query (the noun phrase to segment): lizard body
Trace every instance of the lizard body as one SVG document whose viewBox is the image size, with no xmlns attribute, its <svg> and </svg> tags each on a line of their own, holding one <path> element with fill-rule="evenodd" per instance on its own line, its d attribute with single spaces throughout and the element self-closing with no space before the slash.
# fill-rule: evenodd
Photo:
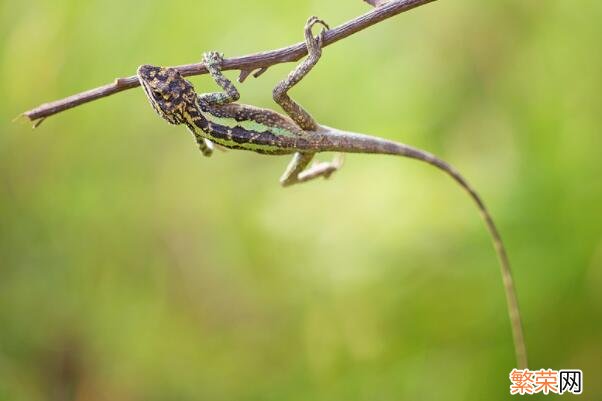
<svg viewBox="0 0 602 401">
<path fill-rule="evenodd" d="M 149 101 L 157 113 L 171 124 L 184 124 L 194 136 L 203 154 L 207 156 L 212 154 L 214 143 L 227 148 L 247 150 L 270 155 L 295 154 L 280 180 L 283 187 L 321 177 L 327 178 L 342 166 L 342 157 L 337 155 L 332 162 L 318 162 L 307 168 L 315 153 L 331 151 L 345 153 L 366 153 L 394 155 L 416 159 L 434 166 L 448 174 L 468 193 L 479 209 L 490 234 L 500 263 L 514 340 L 518 367 L 526 368 L 527 360 L 517 299 L 507 254 L 498 230 L 482 199 L 462 175 L 448 163 L 430 153 L 411 146 L 373 136 L 344 131 L 319 124 L 299 105 L 288 96 L 287 91 L 302 79 L 313 67 L 321 56 L 322 39 L 324 30 L 314 38 L 311 30 L 313 25 L 321 24 L 327 29 L 327 24 L 313 16 L 305 24 L 305 39 L 308 50 L 308 57 L 277 85 L 273 92 L 273 98 L 285 111 L 287 116 L 268 109 L 235 103 L 239 98 L 239 93 L 230 80 L 221 73 L 222 56 L 215 52 L 205 53 L 204 61 L 212 77 L 225 92 L 197 94 L 191 83 L 184 79 L 176 69 L 145 65 L 138 67 L 138 77 Z"/>
</svg>

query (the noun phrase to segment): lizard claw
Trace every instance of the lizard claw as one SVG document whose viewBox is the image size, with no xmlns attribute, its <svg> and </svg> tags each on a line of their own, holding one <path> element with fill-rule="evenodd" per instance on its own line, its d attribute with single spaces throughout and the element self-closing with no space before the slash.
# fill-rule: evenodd
<svg viewBox="0 0 602 401">
<path fill-rule="evenodd" d="M 323 20 L 322 20 L 315 16 L 312 16 L 308 18 L 308 19 L 305 26 L 305 30 L 310 29 L 316 24 L 321 24 L 323 27 L 323 31 L 330 29 L 328 24 Z"/>
<path fill-rule="evenodd" d="M 222 66 L 223 62 L 223 53 L 220 53 L 216 51 L 208 51 L 210 52 L 205 52 L 203 55 L 203 61 L 207 67 L 216 67 L 220 68 Z"/>
<path fill-rule="evenodd" d="M 304 173 L 311 175 L 320 175 L 326 179 L 328 179 L 333 173 L 337 171 L 342 167 L 344 159 L 344 154 L 336 154 L 332 161 L 328 162 L 323 162 L 317 161 L 313 162 L 310 168 Z"/>
</svg>

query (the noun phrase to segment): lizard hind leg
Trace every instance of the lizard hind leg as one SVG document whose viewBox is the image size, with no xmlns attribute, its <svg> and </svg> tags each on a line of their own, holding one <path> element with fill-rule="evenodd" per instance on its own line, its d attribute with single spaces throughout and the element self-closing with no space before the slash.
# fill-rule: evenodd
<svg viewBox="0 0 602 401">
<path fill-rule="evenodd" d="M 273 89 L 273 99 L 303 131 L 312 131 L 318 129 L 319 125 L 311 115 L 300 105 L 293 100 L 287 93 L 291 88 L 302 80 L 316 64 L 321 56 L 323 37 L 329 26 L 323 21 L 312 15 L 307 21 L 304 28 L 305 41 L 308 51 L 308 57 L 302 62 L 285 78 Z M 330 162 L 317 162 L 306 169 L 313 157 L 314 153 L 307 153 L 297 152 L 288 166 L 280 181 L 283 186 L 289 186 L 297 183 L 306 182 L 319 177 L 327 178 L 342 165 L 343 156 L 339 154 Z M 312 29 L 317 23 L 324 27 L 317 36 L 313 36 Z"/>
<path fill-rule="evenodd" d="M 287 92 L 295 85 L 310 71 L 320 58 L 324 33 L 328 26 L 325 22 L 315 17 L 310 17 L 307 21 L 304 28 L 305 40 L 308 51 L 308 57 L 301 63 L 283 80 L 273 89 L 273 98 L 282 108 L 302 129 L 307 131 L 316 130 L 318 126 L 317 122 L 313 118 L 304 108 L 290 98 Z M 324 28 L 315 38 L 312 33 L 312 27 L 317 24 L 321 24 Z"/>
<path fill-rule="evenodd" d="M 337 154 L 331 162 L 315 162 L 308 168 L 306 168 L 313 158 L 314 153 L 306 153 L 296 152 L 280 180 L 281 185 L 285 187 L 291 185 L 309 181 L 319 177 L 329 178 L 334 172 L 341 168 L 343 161 L 343 154 Z"/>
</svg>

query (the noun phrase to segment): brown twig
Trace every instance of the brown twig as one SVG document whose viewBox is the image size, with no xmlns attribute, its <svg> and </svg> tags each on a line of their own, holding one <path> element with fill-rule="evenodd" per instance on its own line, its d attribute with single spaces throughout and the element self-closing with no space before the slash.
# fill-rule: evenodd
<svg viewBox="0 0 602 401">
<path fill-rule="evenodd" d="M 29 120 L 34 122 L 34 126 L 39 125 L 47 117 L 88 102 L 139 86 L 139 82 L 136 76 L 117 78 L 113 83 L 102 86 L 36 107 L 23 113 Z M 334 43 L 370 26 L 403 12 L 436 0 L 393 0 L 326 32 L 324 39 L 324 46 Z M 225 59 L 223 69 L 228 70 L 240 70 L 242 80 L 252 72 L 257 70 L 254 75 L 257 76 L 265 71 L 268 67 L 280 63 L 297 61 L 308 53 L 305 44 L 302 42 L 283 48 L 244 56 Z M 177 66 L 175 67 L 185 76 L 204 74 L 208 72 L 202 62 Z"/>
</svg>

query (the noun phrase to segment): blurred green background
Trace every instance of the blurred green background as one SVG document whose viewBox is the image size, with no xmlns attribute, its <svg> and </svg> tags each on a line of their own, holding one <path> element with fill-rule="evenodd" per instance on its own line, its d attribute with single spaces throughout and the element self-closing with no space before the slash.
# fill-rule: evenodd
<svg viewBox="0 0 602 401">
<path fill-rule="evenodd" d="M 156 116 L 138 88 L 53 116 L 34 131 L 27 122 L 10 120 L 25 109 L 133 74 L 139 64 L 174 65 L 198 61 L 203 51 L 217 49 L 232 57 L 302 41 L 302 28 L 307 16 L 316 14 L 335 26 L 370 9 L 363 1 L 259 1 L 255 2 L 163 1 L 8 1 L 0 2 L 0 400 L 444 400 L 508 399 L 508 372 L 516 365 L 498 264 L 483 223 L 470 199 L 445 175 L 421 163 L 390 157 L 351 155 L 335 177 L 283 190 L 277 183 L 288 159 L 231 151 L 203 159 L 185 128 L 168 125 Z M 399 140 L 435 152 L 458 167 L 484 196 L 507 242 L 522 308 L 531 368 L 579 368 L 584 371 L 586 399 L 602 398 L 602 209 L 602 52 L 602 2 L 594 1 L 457 0 L 436 2 L 389 20 L 327 48 L 320 63 L 292 94 L 324 124 Z M 271 89 L 294 65 L 286 63 L 240 85 L 242 102 L 272 107 Z M 191 78 L 200 92 L 217 88 L 207 76 Z"/>
</svg>

